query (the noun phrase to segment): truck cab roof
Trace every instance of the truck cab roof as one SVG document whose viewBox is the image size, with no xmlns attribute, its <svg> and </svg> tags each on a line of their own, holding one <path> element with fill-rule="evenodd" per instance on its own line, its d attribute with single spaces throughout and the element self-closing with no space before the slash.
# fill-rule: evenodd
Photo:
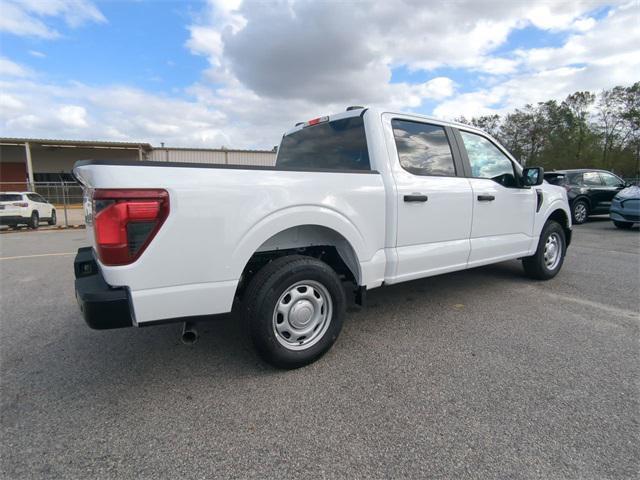
<svg viewBox="0 0 640 480">
<path fill-rule="evenodd" d="M 380 117 L 382 114 L 387 113 L 404 117 L 412 117 L 419 121 L 423 121 L 432 122 L 441 125 L 455 126 L 467 130 L 486 133 L 476 127 L 458 122 L 425 115 L 412 112 L 403 112 L 377 107 L 358 107 L 334 114 L 319 117 L 303 122 L 299 122 L 292 128 L 285 132 L 283 136 L 287 136 L 302 129 L 319 123 L 323 123 L 352 117 L 363 116 L 375 116 Z"/>
</svg>

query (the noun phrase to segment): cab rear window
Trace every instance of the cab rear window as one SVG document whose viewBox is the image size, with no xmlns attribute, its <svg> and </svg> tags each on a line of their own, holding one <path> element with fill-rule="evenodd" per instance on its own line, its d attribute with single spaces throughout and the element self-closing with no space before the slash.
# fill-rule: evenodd
<svg viewBox="0 0 640 480">
<path fill-rule="evenodd" d="M 284 137 L 279 148 L 276 164 L 276 168 L 291 169 L 314 169 L 344 171 L 363 171 L 370 170 L 370 164 L 363 119 L 359 116 L 336 120 L 304 128 Z"/>
</svg>

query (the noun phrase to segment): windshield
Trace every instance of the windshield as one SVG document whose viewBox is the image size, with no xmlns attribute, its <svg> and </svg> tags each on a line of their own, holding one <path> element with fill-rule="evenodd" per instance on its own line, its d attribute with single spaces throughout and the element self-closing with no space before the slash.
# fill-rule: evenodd
<svg viewBox="0 0 640 480">
<path fill-rule="evenodd" d="M 369 170 L 370 166 L 363 120 L 360 116 L 332 121 L 304 128 L 284 137 L 278 152 L 276 167 L 281 168 L 325 169 L 334 170 Z"/>
<path fill-rule="evenodd" d="M 20 194 L 0 194 L 0 202 L 6 202 L 21 201 L 22 199 L 22 195 Z"/>
</svg>

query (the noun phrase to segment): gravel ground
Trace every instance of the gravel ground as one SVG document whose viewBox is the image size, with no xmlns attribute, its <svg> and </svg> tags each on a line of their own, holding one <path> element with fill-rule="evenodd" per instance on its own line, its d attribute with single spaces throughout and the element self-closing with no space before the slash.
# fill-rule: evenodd
<svg viewBox="0 0 640 480">
<path fill-rule="evenodd" d="M 304 369 L 287 372 L 275 370 L 260 362 L 246 345 L 236 317 L 201 324 L 201 339 L 193 348 L 179 344 L 180 325 L 92 332 L 82 321 L 73 294 L 72 253 L 85 243 L 84 231 L 24 232 L 0 235 L 1 353 L 1 475 L 8 479 L 33 478 L 448 478 L 637 479 L 640 469 L 640 308 L 640 232 L 618 230 L 602 219 L 575 228 L 574 239 L 562 272 L 552 281 L 541 283 L 526 279 L 516 261 L 370 291 L 367 309 L 352 307 L 339 341 L 322 360 Z"/>
</svg>

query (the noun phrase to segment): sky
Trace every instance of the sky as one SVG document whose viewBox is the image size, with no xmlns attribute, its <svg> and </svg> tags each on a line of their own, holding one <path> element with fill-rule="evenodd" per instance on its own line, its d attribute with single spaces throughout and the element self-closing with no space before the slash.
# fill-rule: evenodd
<svg viewBox="0 0 640 480">
<path fill-rule="evenodd" d="M 0 0 L 0 136 L 146 142 L 187 147 L 272 148 L 295 123 L 342 110 L 349 105 L 378 106 L 395 110 L 416 112 L 447 119 L 505 112 L 534 102 L 565 98 L 568 94 L 582 90 L 598 91 L 618 85 L 630 85 L 640 80 L 640 0 L 603 1 L 519 0 L 505 1 L 441 0 L 327 1 L 319 0 L 101 1 L 79 0 Z"/>
</svg>

